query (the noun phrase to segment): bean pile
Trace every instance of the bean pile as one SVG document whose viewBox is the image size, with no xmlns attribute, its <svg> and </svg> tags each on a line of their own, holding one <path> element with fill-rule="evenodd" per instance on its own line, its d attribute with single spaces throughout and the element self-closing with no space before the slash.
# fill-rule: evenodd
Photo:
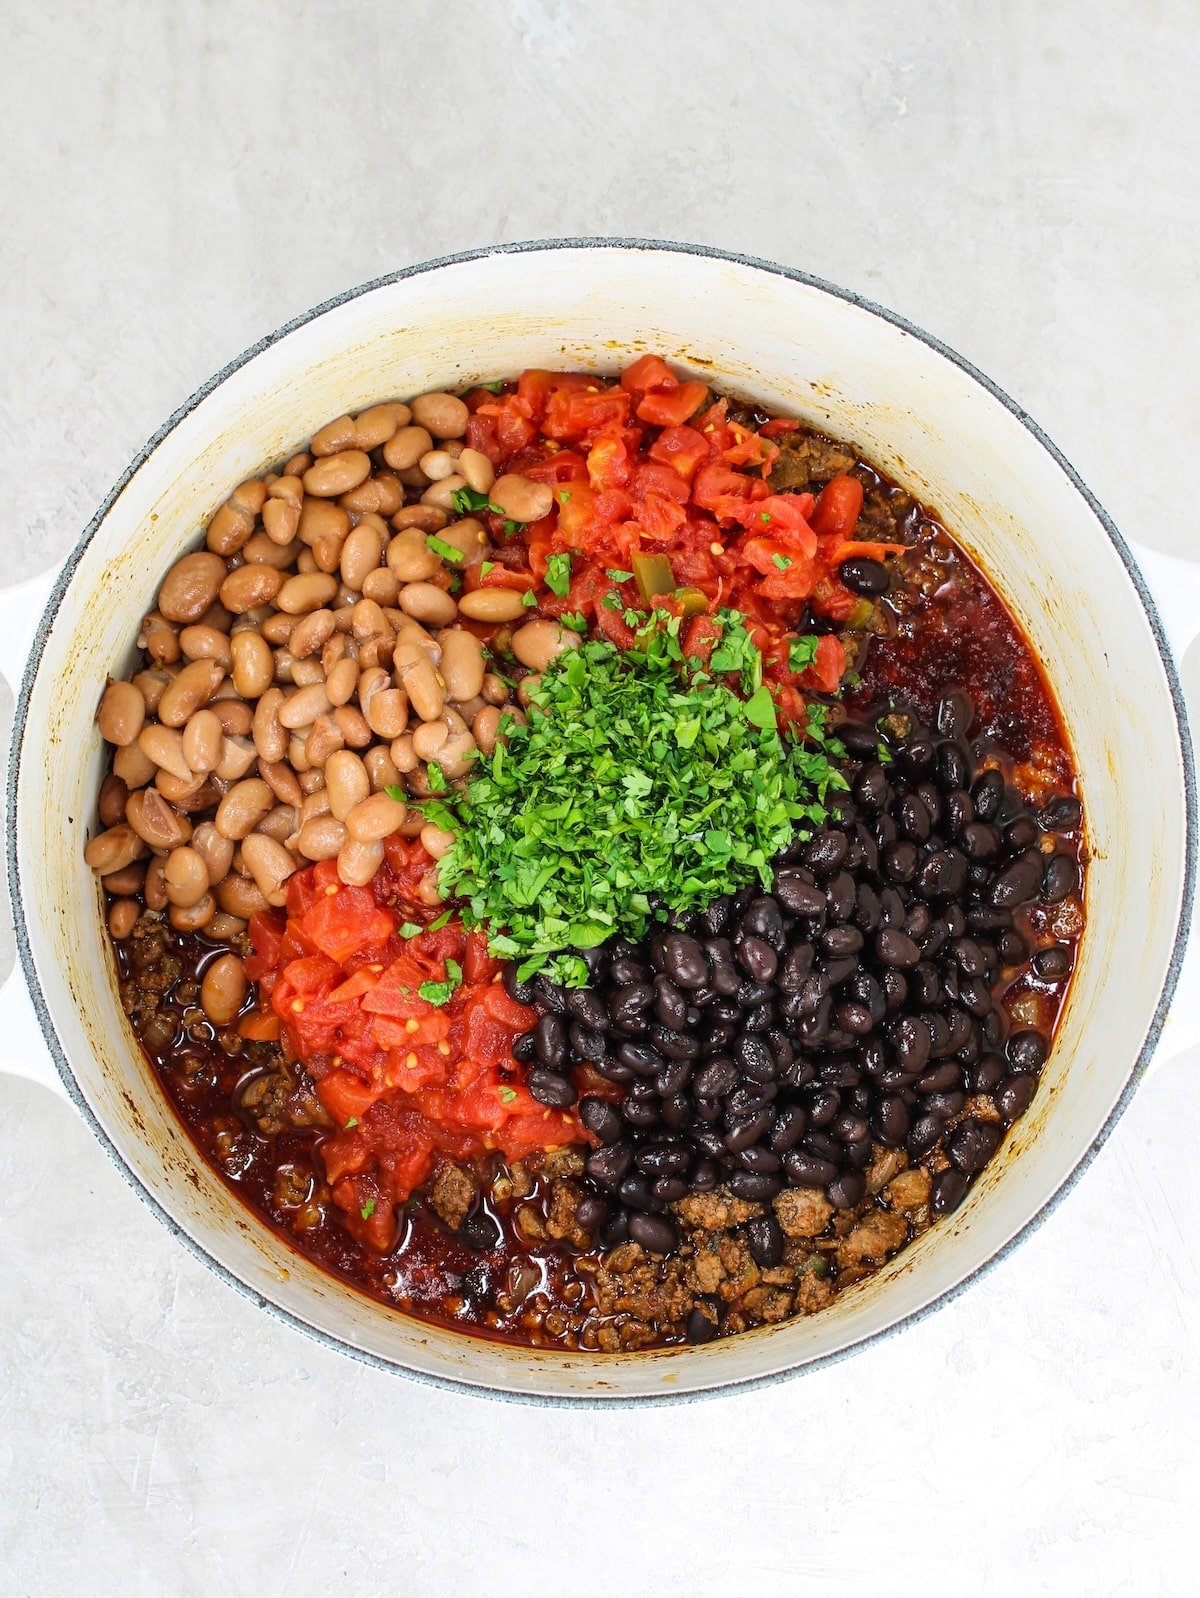
<svg viewBox="0 0 1200 1598">
<path fill-rule="evenodd" d="M 1004 1129 L 1031 1104 L 1049 1044 L 1041 1030 L 1011 1023 L 1000 992 L 1029 964 L 1041 978 L 1061 977 L 1070 968 L 1070 950 L 1053 942 L 1033 952 L 1015 913 L 1034 902 L 1057 905 L 1080 887 L 1077 861 L 1052 840 L 1080 825 L 1079 801 L 1063 793 L 1032 814 L 995 764 L 982 765 L 967 739 L 976 715 L 971 700 L 957 691 L 942 697 L 932 729 L 905 708 L 838 729 L 850 759 L 851 792 L 833 801 L 828 827 L 778 856 L 772 893 L 746 889 L 634 944 L 618 939 L 589 954 L 593 985 L 575 991 L 505 973 L 509 994 L 539 1008 L 537 1027 L 518 1039 L 517 1056 L 531 1063 L 530 1091 L 545 1104 L 569 1105 L 579 1098 L 572 1068 L 585 1065 L 618 1088 L 613 1097 L 585 1092 L 578 1113 L 600 1144 L 586 1159 L 587 1193 L 578 1217 L 607 1248 L 629 1239 L 655 1254 L 670 1254 L 681 1242 L 671 1203 L 722 1185 L 743 1199 L 767 1202 L 786 1187 L 820 1188 L 838 1210 L 860 1205 L 873 1144 L 905 1149 L 915 1161 L 940 1151 L 930 1199 L 933 1215 L 950 1213 L 999 1146 Z M 760 1265 L 778 1264 L 784 1239 L 770 1210 L 752 1223 L 750 1245 Z"/>
<path fill-rule="evenodd" d="M 279 470 L 241 484 L 208 522 L 204 548 L 184 555 L 167 573 L 139 634 L 141 669 L 106 686 L 96 719 L 115 756 L 99 795 L 100 830 L 84 853 L 109 897 L 108 928 L 118 942 L 129 937 L 143 909 L 165 912 L 174 930 L 228 942 L 243 932 L 253 912 L 283 904 L 288 877 L 308 863 L 335 858 L 342 882 L 369 883 L 383 857 L 383 839 L 395 832 L 419 837 L 435 862 L 454 841 L 404 801 L 430 794 L 429 762 L 436 762 L 443 784 L 462 781 L 479 751 L 493 752 L 503 716 L 523 718 L 508 681 L 490 669 L 486 645 L 499 631 L 522 667 L 540 673 L 558 652 L 579 646 L 577 635 L 531 613 L 519 592 L 496 586 L 460 591 L 462 576 L 492 551 L 484 523 L 455 508 L 460 489 L 487 498 L 489 512 L 523 525 L 548 514 L 552 490 L 516 473 L 497 476 L 488 457 L 462 444 L 470 411 L 457 396 L 434 392 L 336 419 Z M 239 958 L 231 953 L 205 980 L 201 1003 L 211 1022 L 228 1025 L 248 991 Z M 418 890 L 424 903 L 441 902 L 432 866 Z"/>
</svg>

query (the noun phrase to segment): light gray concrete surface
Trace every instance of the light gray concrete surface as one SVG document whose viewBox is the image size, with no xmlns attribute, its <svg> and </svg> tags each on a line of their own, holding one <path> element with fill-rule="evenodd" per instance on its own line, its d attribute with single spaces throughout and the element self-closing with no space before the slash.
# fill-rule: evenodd
<svg viewBox="0 0 1200 1598">
<path fill-rule="evenodd" d="M 1195 312 L 1198 15 L 1194 0 L 779 4 L 428 0 L 173 0 L 49 1 L 5 13 L 0 71 L 0 315 L 0 567 L 11 582 L 61 556 L 133 451 L 188 392 L 252 339 L 323 296 L 409 262 L 493 241 L 597 232 L 699 240 L 786 261 L 867 293 L 944 337 L 1028 405 L 1128 532 L 1163 549 L 1194 554 L 1200 324 Z M 1015 1256 L 936 1318 L 835 1368 L 761 1394 L 666 1411 L 593 1414 L 517 1409 L 433 1392 L 364 1370 L 273 1324 L 177 1248 L 122 1182 L 74 1114 L 39 1088 L 0 1078 L 0 1594 L 424 1594 L 775 1593 L 1176 1594 L 1195 1591 L 1200 1210 L 1193 1173 L 1200 1123 L 1195 1056 L 1153 1076 L 1077 1192 Z"/>
</svg>

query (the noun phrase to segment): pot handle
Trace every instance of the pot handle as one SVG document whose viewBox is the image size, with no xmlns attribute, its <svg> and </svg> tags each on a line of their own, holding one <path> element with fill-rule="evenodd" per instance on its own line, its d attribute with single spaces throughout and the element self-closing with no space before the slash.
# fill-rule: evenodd
<svg viewBox="0 0 1200 1598">
<path fill-rule="evenodd" d="M 1181 664 L 1188 649 L 1200 636 L 1200 564 L 1130 541 L 1177 664 Z M 1152 1063 L 1163 1064 L 1200 1043 L 1200 894 L 1192 904 L 1192 917 L 1188 942 L 1178 973 L 1176 987 Z M 1195 774 L 1195 740 L 1200 734 L 1200 712 L 1194 704 L 1190 706 L 1192 730 L 1192 761 Z"/>
<path fill-rule="evenodd" d="M 4 1040 L 0 1056 L 0 1071 L 39 1083 L 66 1100 L 68 1093 L 54 1066 L 18 960 L 0 981 L 0 1037 Z M 15 703 L 32 644 L 43 625 L 43 612 L 62 568 L 60 564 L 37 576 L 0 591 L 0 674 L 9 685 Z M 0 786 L 0 835 L 7 841 L 8 779 L 13 752 L 10 738 L 4 759 L 3 782 Z M 16 919 L 10 903 L 8 873 L 4 871 L 1 896 L 7 924 L 15 927 Z"/>
</svg>

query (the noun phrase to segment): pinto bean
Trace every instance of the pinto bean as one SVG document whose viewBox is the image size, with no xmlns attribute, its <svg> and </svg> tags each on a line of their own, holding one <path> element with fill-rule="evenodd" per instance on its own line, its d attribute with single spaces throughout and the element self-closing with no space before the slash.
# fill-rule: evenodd
<svg viewBox="0 0 1200 1598">
<path fill-rule="evenodd" d="M 475 493 L 488 493 L 495 480 L 495 469 L 489 458 L 481 452 L 468 447 L 462 450 L 457 460 L 457 469 L 464 478 L 468 487 Z"/>
<path fill-rule="evenodd" d="M 210 884 L 217 884 L 227 875 L 232 866 L 234 851 L 233 842 L 220 833 L 211 821 L 203 821 L 195 827 L 190 842 L 191 848 L 203 858 Z"/>
<path fill-rule="evenodd" d="M 310 726 L 316 719 L 331 708 L 325 693 L 323 683 L 317 683 L 302 688 L 285 700 L 277 712 L 280 725 L 289 730 Z"/>
<path fill-rule="evenodd" d="M 398 428 L 407 425 L 410 415 L 409 407 L 399 402 L 385 402 L 364 409 L 354 418 L 346 415 L 326 424 L 312 435 L 310 448 L 312 455 L 319 458 L 340 453 L 346 450 L 370 451 L 383 445 L 392 438 Z"/>
<path fill-rule="evenodd" d="M 448 525 L 438 536 L 439 542 L 458 552 L 462 560 L 454 560 L 448 556 L 442 557 L 458 572 L 481 561 L 490 548 L 487 531 L 478 520 L 472 517 L 465 517 Z"/>
<path fill-rule="evenodd" d="M 353 696 L 357 687 L 359 674 L 357 662 L 350 658 L 344 658 L 336 663 L 329 672 L 325 684 L 326 696 L 332 706 L 345 705 Z"/>
<path fill-rule="evenodd" d="M 162 666 L 170 666 L 179 660 L 182 653 L 176 628 L 169 623 L 159 613 L 153 612 L 145 617 L 139 634 L 138 643 L 155 663 Z"/>
<path fill-rule="evenodd" d="M 384 854 L 382 841 L 356 841 L 351 837 L 336 857 L 339 878 L 343 883 L 353 886 L 364 886 L 369 883 L 383 861 Z"/>
<path fill-rule="evenodd" d="M 179 638 L 182 655 L 190 661 L 210 660 L 227 672 L 231 664 L 230 640 L 227 633 L 215 626 L 206 624 L 195 624 L 182 629 Z"/>
<path fill-rule="evenodd" d="M 322 768 L 333 753 L 344 749 L 345 740 L 332 714 L 326 713 L 317 717 L 312 726 L 305 741 L 305 758 L 310 767 Z"/>
<path fill-rule="evenodd" d="M 283 762 L 268 762 L 259 758 L 258 763 L 259 774 L 271 789 L 280 803 L 299 806 L 303 797 L 299 782 L 294 771 Z"/>
<path fill-rule="evenodd" d="M 164 863 L 164 878 L 167 897 L 170 904 L 187 908 L 192 906 L 207 892 L 210 885 L 206 863 L 200 852 L 184 844 L 171 850 Z"/>
<path fill-rule="evenodd" d="M 169 727 L 182 727 L 196 711 L 210 701 L 224 677 L 224 670 L 213 660 L 199 659 L 184 667 L 164 691 L 158 706 L 158 721 Z"/>
<path fill-rule="evenodd" d="M 254 914 L 268 908 L 267 901 L 252 878 L 247 875 L 231 871 L 215 889 L 217 903 L 222 911 L 246 921 Z"/>
<path fill-rule="evenodd" d="M 126 820 L 138 836 L 154 850 L 169 850 L 188 841 L 192 830 L 190 822 L 163 798 L 156 788 L 150 787 L 131 793 L 126 808 Z"/>
<path fill-rule="evenodd" d="M 326 790 L 329 800 L 329 810 L 338 821 L 344 822 L 353 808 L 370 794 L 371 786 L 369 775 L 363 761 L 355 754 L 347 750 L 330 757 L 325 769 Z"/>
<path fill-rule="evenodd" d="M 521 663 L 538 673 L 544 672 L 552 660 L 567 650 L 580 648 L 581 640 L 577 633 L 563 628 L 556 622 L 536 619 L 515 630 L 512 637 L 512 651 Z"/>
<path fill-rule="evenodd" d="M 432 484 L 424 490 L 421 496 L 421 503 L 443 510 L 448 516 L 455 510 L 454 495 L 465 486 L 463 478 L 457 472 Z"/>
<path fill-rule="evenodd" d="M 287 734 L 279 720 L 279 711 L 284 702 L 283 691 L 276 687 L 269 687 L 259 698 L 254 715 L 252 732 L 254 744 L 259 756 L 268 761 L 278 761 L 283 759 L 287 749 L 288 741 Z"/>
<path fill-rule="evenodd" d="M 303 473 L 302 481 L 306 495 L 325 498 L 335 498 L 355 488 L 370 475 L 371 463 L 367 452 L 351 448 L 319 459 Z"/>
<path fill-rule="evenodd" d="M 535 522 L 548 515 L 554 504 L 553 494 L 549 485 L 537 482 L 518 474 L 505 474 L 494 481 L 489 496 L 490 500 L 507 518 L 524 523 Z"/>
<path fill-rule="evenodd" d="M 100 876 L 112 874 L 129 866 L 148 852 L 146 842 L 129 824 L 121 823 L 107 829 L 90 840 L 85 849 L 84 856 L 86 864 Z"/>
<path fill-rule="evenodd" d="M 335 708 L 332 714 L 332 718 L 343 738 L 345 745 L 351 749 L 366 749 L 372 741 L 372 731 L 361 711 L 350 703 Z"/>
<path fill-rule="evenodd" d="M 301 854 L 311 861 L 317 861 L 335 858 L 347 842 L 348 836 L 344 823 L 329 814 L 314 817 L 304 823 L 299 832 L 297 846 Z"/>
<path fill-rule="evenodd" d="M 451 736 L 442 747 L 437 756 L 438 763 L 445 777 L 452 779 L 465 775 L 477 758 L 477 751 L 474 739 L 469 731 L 462 731 Z"/>
<path fill-rule="evenodd" d="M 192 772 L 208 774 L 219 764 L 223 750 L 224 734 L 221 721 L 212 709 L 201 709 L 192 714 L 183 730 L 181 744 L 184 759 Z"/>
<path fill-rule="evenodd" d="M 442 561 L 427 545 L 426 534 L 417 528 L 408 528 L 395 536 L 389 544 L 386 555 L 387 565 L 400 583 L 421 582 L 436 576 L 442 569 Z"/>
<path fill-rule="evenodd" d="M 226 577 L 227 568 L 221 556 L 210 551 L 196 551 L 185 556 L 172 567 L 160 587 L 158 598 L 158 610 L 167 621 L 182 623 L 198 622 L 215 599 Z"/>
<path fill-rule="evenodd" d="M 362 583 L 362 590 L 363 597 L 374 601 L 383 606 L 395 607 L 400 587 L 400 584 L 394 573 L 384 566 L 377 566 L 368 572 Z"/>
<path fill-rule="evenodd" d="M 255 832 L 284 843 L 296 833 L 298 825 L 298 807 L 280 803 L 276 805 L 258 825 Z"/>
<path fill-rule="evenodd" d="M 139 689 L 128 681 L 112 681 L 106 688 L 97 711 L 96 720 L 102 737 L 111 744 L 122 747 L 133 744 L 141 731 L 146 715 L 146 703 Z"/>
<path fill-rule="evenodd" d="M 236 1019 L 246 996 L 248 985 L 243 963 L 236 955 L 227 952 L 207 967 L 201 982 L 200 1005 L 208 1019 L 215 1025 L 224 1027 L 232 1024 Z"/>
<path fill-rule="evenodd" d="M 420 833 L 421 844 L 435 860 L 441 859 L 450 851 L 456 840 L 456 835 L 431 823 L 425 823 Z"/>
<path fill-rule="evenodd" d="M 411 582 L 400 590 L 398 603 L 401 609 L 408 615 L 421 622 L 441 627 L 449 625 L 456 617 L 458 608 L 454 599 L 442 589 L 431 583 L 423 582 Z"/>
<path fill-rule="evenodd" d="M 259 890 L 269 905 L 277 907 L 284 903 L 286 897 L 284 886 L 289 878 L 298 868 L 298 864 L 280 841 L 262 832 L 254 832 L 243 839 L 241 849 L 243 861 Z"/>
<path fill-rule="evenodd" d="M 156 769 L 155 765 L 136 742 L 130 746 L 117 748 L 113 758 L 113 775 L 123 782 L 129 790 L 140 788 L 154 779 Z"/>
<path fill-rule="evenodd" d="M 138 861 L 118 871 L 104 874 L 101 879 L 101 884 L 107 894 L 117 898 L 137 895 L 141 891 L 145 877 L 145 867 Z"/>
<path fill-rule="evenodd" d="M 274 797 L 268 785 L 260 778 L 251 778 L 235 783 L 223 797 L 216 811 L 215 824 L 218 831 L 227 838 L 237 841 L 244 840 L 273 807 Z"/>
<path fill-rule="evenodd" d="M 221 758 L 213 775 L 225 783 L 235 782 L 242 778 L 254 763 L 256 755 L 256 747 L 252 740 L 234 736 L 226 736 L 223 741 Z"/>
<path fill-rule="evenodd" d="M 365 713 L 369 727 L 378 736 L 389 741 L 403 733 L 408 723 L 408 696 L 404 690 L 393 688 L 385 688 L 372 695 Z"/>
<path fill-rule="evenodd" d="M 483 647 L 480 641 L 475 635 L 459 627 L 440 635 L 441 654 L 440 671 L 451 699 L 460 702 L 476 697 L 481 693 L 485 673 Z"/>
<path fill-rule="evenodd" d="M 110 772 L 103 780 L 98 794 L 98 816 L 103 827 L 110 827 L 123 821 L 125 805 L 130 790 L 126 782 L 114 772 Z"/>
<path fill-rule="evenodd" d="M 377 745 L 364 752 L 363 761 L 371 781 L 372 790 L 380 791 L 392 786 L 403 786 L 400 772 L 392 759 L 388 748 L 381 745 Z"/>
<path fill-rule="evenodd" d="M 392 797 L 383 790 L 357 802 L 344 818 L 347 831 L 351 840 L 360 843 L 369 843 L 382 840 L 398 829 L 405 819 L 406 807 L 403 802 Z"/>
<path fill-rule="evenodd" d="M 331 574 L 324 572 L 310 572 L 290 577 L 282 585 L 275 600 L 278 609 L 291 615 L 302 615 L 327 605 L 336 598 L 338 585 Z"/>
<path fill-rule="evenodd" d="M 281 571 L 269 564 L 244 564 L 228 574 L 220 586 L 220 602 L 235 615 L 269 604 L 274 600 L 283 585 L 284 579 Z"/>
<path fill-rule="evenodd" d="M 274 662 L 269 645 L 259 633 L 252 631 L 238 631 L 233 634 L 230 641 L 233 683 L 239 694 L 248 699 L 258 699 L 271 685 L 274 678 Z"/>
<path fill-rule="evenodd" d="M 107 923 L 110 934 L 116 941 L 121 941 L 130 936 L 141 913 L 141 908 L 136 899 L 130 898 L 116 899 L 109 908 Z"/>
<path fill-rule="evenodd" d="M 185 907 L 173 905 L 169 906 L 168 915 L 171 925 L 177 930 L 183 932 L 191 932 L 203 930 L 212 920 L 218 908 L 212 894 L 206 893 L 194 905 Z"/>
<path fill-rule="evenodd" d="M 343 583 L 352 590 L 360 591 L 368 574 L 379 566 L 382 557 L 383 539 L 378 529 L 364 520 L 350 532 L 343 543 L 340 554 L 340 572 Z"/>
<path fill-rule="evenodd" d="M 252 534 L 258 515 L 262 511 L 267 494 L 266 484 L 260 479 L 251 479 L 239 485 L 224 504 L 219 507 L 210 520 L 206 533 L 206 547 L 219 556 L 229 556 L 241 550 Z"/>
<path fill-rule="evenodd" d="M 500 706 L 486 705 L 477 712 L 472 722 L 471 729 L 475 742 L 483 755 L 489 756 L 494 752 L 498 737 L 499 724 L 504 713 Z"/>
<path fill-rule="evenodd" d="M 353 490 L 340 497 L 339 504 L 354 516 L 364 517 L 369 516 L 388 517 L 395 513 L 403 504 L 405 489 L 397 475 L 384 471 L 374 474 Z"/>
<path fill-rule="evenodd" d="M 327 608 L 320 608 L 305 614 L 292 630 L 288 644 L 289 651 L 295 659 L 304 659 L 320 650 L 335 632 L 335 620 L 333 612 Z"/>
<path fill-rule="evenodd" d="M 297 535 L 303 498 L 302 481 L 296 474 L 284 473 L 269 486 L 267 499 L 262 508 L 263 529 L 271 541 L 282 547 L 290 545 Z"/>
<path fill-rule="evenodd" d="M 216 716 L 224 734 L 229 735 L 247 736 L 251 732 L 253 720 L 253 707 L 242 699 L 225 697 L 220 692 L 208 706 Z"/>
<path fill-rule="evenodd" d="M 411 403 L 412 420 L 415 424 L 426 429 L 435 439 L 459 439 L 465 434 L 470 415 L 468 408 L 462 400 L 446 392 L 430 392 L 416 397 Z"/>
<path fill-rule="evenodd" d="M 484 586 L 462 595 L 458 602 L 460 615 L 469 619 L 489 623 L 499 623 L 513 621 L 522 615 L 525 609 L 521 593 L 511 589 Z"/>
<path fill-rule="evenodd" d="M 138 735 L 137 743 L 143 754 L 156 766 L 168 771 L 184 782 L 190 781 L 194 775 L 188 765 L 182 749 L 182 736 L 178 730 L 155 724 L 147 724 Z"/>
</svg>

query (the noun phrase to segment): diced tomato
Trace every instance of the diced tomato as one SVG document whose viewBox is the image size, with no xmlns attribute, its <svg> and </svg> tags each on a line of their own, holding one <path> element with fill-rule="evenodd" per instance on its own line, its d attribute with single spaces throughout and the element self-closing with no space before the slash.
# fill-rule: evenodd
<svg viewBox="0 0 1200 1598">
<path fill-rule="evenodd" d="M 237 1031 L 240 1036 L 248 1041 L 278 1041 L 281 1031 L 281 1023 L 279 1017 L 271 1011 L 255 1010 L 243 1015 L 237 1023 Z"/>
<path fill-rule="evenodd" d="M 529 464 L 523 468 L 523 474 L 532 480 L 552 485 L 573 482 L 588 482 L 588 466 L 583 456 L 577 452 L 566 450 L 559 450 L 540 461 Z"/>
<path fill-rule="evenodd" d="M 716 618 L 709 615 L 698 615 L 689 622 L 684 633 L 682 647 L 685 656 L 698 660 L 702 665 L 707 665 L 716 644 L 723 634 L 723 628 Z"/>
<path fill-rule="evenodd" d="M 547 405 L 542 428 L 547 437 L 565 442 L 587 441 L 609 427 L 624 425 L 628 419 L 631 401 L 628 393 L 620 389 L 608 389 L 597 386 L 594 391 L 557 391 L 551 395 Z"/>
<path fill-rule="evenodd" d="M 671 500 L 680 505 L 686 504 L 689 497 L 688 483 L 670 466 L 656 461 L 647 461 L 637 466 L 634 476 L 633 495 L 635 500 L 643 499 L 652 494 Z"/>
<path fill-rule="evenodd" d="M 708 393 L 707 385 L 697 381 L 682 382 L 673 389 L 648 392 L 638 404 L 636 414 L 638 419 L 650 425 L 665 427 L 682 425 L 693 415 L 704 401 Z"/>
<path fill-rule="evenodd" d="M 823 693 L 833 693 L 840 683 L 846 666 L 846 652 L 840 640 L 832 634 L 824 634 L 818 640 L 814 661 L 801 675 L 799 681 L 803 687 Z"/>
<path fill-rule="evenodd" d="M 773 419 L 759 427 L 758 432 L 769 440 L 798 430 L 801 425 L 799 421 L 787 419 Z"/>
<path fill-rule="evenodd" d="M 651 492 L 634 508 L 634 516 L 639 526 L 647 537 L 662 542 L 669 541 L 686 522 L 686 514 L 681 504 L 656 492 Z M 683 487 L 682 480 L 677 479 Z"/>
<path fill-rule="evenodd" d="M 503 962 L 489 955 L 487 935 L 481 930 L 476 928 L 467 934 L 465 951 L 462 960 L 464 981 L 468 985 L 491 983 L 494 976 L 500 972 Z"/>
<path fill-rule="evenodd" d="M 836 537 L 843 540 L 850 539 L 862 509 L 864 494 L 862 484 L 855 478 L 845 475 L 839 475 L 830 479 L 820 493 L 811 517 L 811 527 L 818 537 Z"/>
<path fill-rule="evenodd" d="M 649 448 L 648 453 L 652 460 L 668 465 L 682 477 L 684 481 L 690 483 L 699 465 L 710 458 L 709 442 L 693 427 L 681 425 L 666 428 Z"/>
<path fill-rule="evenodd" d="M 366 1083 L 356 1072 L 343 1068 L 335 1068 L 317 1081 L 315 1087 L 318 1099 L 340 1128 L 353 1118 L 361 1121 L 367 1110 L 382 1095 L 383 1087 Z"/>
<path fill-rule="evenodd" d="M 628 451 L 622 438 L 611 434 L 601 434 L 592 445 L 587 457 L 587 468 L 590 485 L 597 490 L 626 488 L 632 480 L 633 470 Z"/>
<path fill-rule="evenodd" d="M 754 502 L 768 497 L 770 493 L 769 485 L 759 478 L 754 478 L 735 471 L 722 463 L 710 462 L 701 466 L 697 472 L 692 487 L 692 503 L 711 511 L 720 519 L 739 519 L 747 507 L 738 502 Z"/>
<path fill-rule="evenodd" d="M 254 982 L 280 964 L 280 951 L 286 926 L 286 918 L 280 910 L 256 911 L 250 918 L 247 930 L 254 952 L 245 962 L 246 975 Z"/>
<path fill-rule="evenodd" d="M 623 371 L 620 378 L 620 386 L 632 394 L 643 394 L 652 390 L 670 390 L 679 386 L 679 381 L 660 357 L 650 354 L 641 357 Z"/>
<path fill-rule="evenodd" d="M 599 631 L 607 640 L 622 649 L 631 649 L 636 640 L 636 633 L 624 620 L 621 610 L 614 609 L 601 605 L 596 612 L 596 623 Z"/>
<path fill-rule="evenodd" d="M 362 950 L 380 946 L 391 936 L 396 926 L 395 914 L 378 907 L 369 888 L 347 886 L 337 882 L 328 885 L 317 900 L 303 913 L 302 928 L 318 950 L 341 963 Z"/>
<path fill-rule="evenodd" d="M 722 452 L 722 457 L 729 465 L 762 468 L 762 475 L 766 477 L 779 453 L 779 448 L 757 433 L 749 431 L 738 424 L 730 424 L 735 440 L 734 445 Z"/>
</svg>

